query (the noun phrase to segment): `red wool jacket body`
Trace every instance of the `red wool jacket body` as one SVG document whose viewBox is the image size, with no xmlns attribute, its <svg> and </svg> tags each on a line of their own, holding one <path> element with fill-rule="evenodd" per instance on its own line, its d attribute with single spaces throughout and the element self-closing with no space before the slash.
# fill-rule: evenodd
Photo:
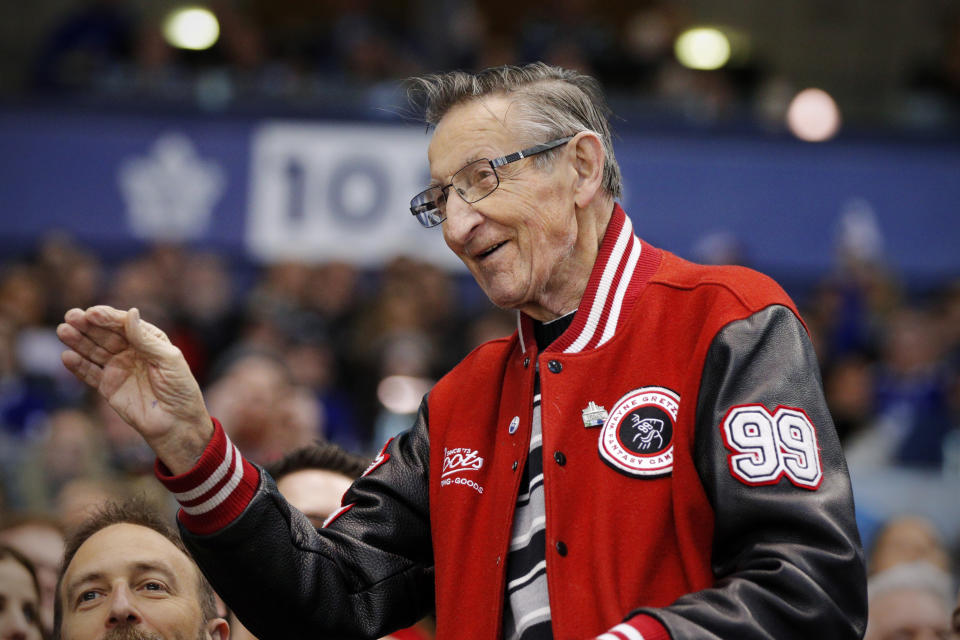
<svg viewBox="0 0 960 640">
<path fill-rule="evenodd" d="M 435 608 L 438 639 L 497 640 L 502 632 L 506 560 L 521 472 L 529 449 L 535 375 L 540 374 L 547 546 L 546 573 L 555 639 L 652 640 L 663 638 L 854 638 L 862 636 L 866 609 L 864 569 L 845 464 L 821 392 L 815 357 L 792 302 L 772 280 L 744 268 L 696 266 L 640 241 L 617 205 L 583 299 L 571 327 L 542 353 L 537 352 L 530 319 L 521 314 L 515 335 L 479 346 L 431 390 L 411 431 L 393 440 L 344 498 L 344 507 L 317 533 L 286 505 L 267 476 L 242 459 L 220 430 L 194 471 L 175 479 L 158 472 L 184 506 L 180 517 L 185 539 L 216 588 L 255 634 L 277 629 L 277 611 L 283 611 L 288 637 L 325 632 L 342 637 L 376 637 Z"/>
</svg>

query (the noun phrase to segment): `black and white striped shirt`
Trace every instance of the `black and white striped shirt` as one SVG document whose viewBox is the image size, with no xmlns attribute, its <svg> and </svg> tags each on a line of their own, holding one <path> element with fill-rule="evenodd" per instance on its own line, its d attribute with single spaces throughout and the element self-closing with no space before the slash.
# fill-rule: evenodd
<svg viewBox="0 0 960 640">
<path fill-rule="evenodd" d="M 534 391 L 532 428 L 529 454 L 523 471 L 515 510 L 506 568 L 507 582 L 505 598 L 503 636 L 504 640 L 553 640 L 546 572 L 546 545 L 541 416 L 539 367 L 536 372 Z M 535 323 L 535 334 L 539 350 L 543 350 L 569 327 L 573 320 L 574 312 L 548 323 Z"/>
</svg>

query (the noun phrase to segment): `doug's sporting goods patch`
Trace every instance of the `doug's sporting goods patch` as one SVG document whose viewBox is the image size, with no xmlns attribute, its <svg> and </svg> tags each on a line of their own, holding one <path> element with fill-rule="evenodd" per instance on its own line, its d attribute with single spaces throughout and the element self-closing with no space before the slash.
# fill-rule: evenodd
<svg viewBox="0 0 960 640">
<path fill-rule="evenodd" d="M 677 418 L 680 396 L 667 388 L 652 386 L 630 391 L 617 402 L 604 423 L 598 442 L 599 453 L 604 462 L 619 472 L 634 477 L 657 477 L 671 474 L 673 464 L 673 436 Z"/>
</svg>

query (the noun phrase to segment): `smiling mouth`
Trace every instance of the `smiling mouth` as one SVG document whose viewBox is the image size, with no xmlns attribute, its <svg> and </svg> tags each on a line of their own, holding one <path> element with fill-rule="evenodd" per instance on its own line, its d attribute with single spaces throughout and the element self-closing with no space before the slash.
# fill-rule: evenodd
<svg viewBox="0 0 960 640">
<path fill-rule="evenodd" d="M 492 246 L 486 250 L 476 255 L 478 259 L 482 260 L 488 257 L 496 251 L 501 247 L 506 244 L 506 241 L 503 241 Z"/>
</svg>

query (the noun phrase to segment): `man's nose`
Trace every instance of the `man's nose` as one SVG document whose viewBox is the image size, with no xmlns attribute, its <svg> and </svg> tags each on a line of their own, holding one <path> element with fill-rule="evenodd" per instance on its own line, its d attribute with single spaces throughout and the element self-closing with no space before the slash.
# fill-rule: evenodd
<svg viewBox="0 0 960 640">
<path fill-rule="evenodd" d="M 449 193 L 446 200 L 445 211 L 446 218 L 443 224 L 443 230 L 446 241 L 452 246 L 460 246 L 467 241 L 471 233 L 482 221 L 483 217 L 474 206 L 468 203 L 457 193 Z"/>
<path fill-rule="evenodd" d="M 141 617 L 137 609 L 133 600 L 133 595 L 126 585 L 120 585 L 114 590 L 110 604 L 110 609 L 106 627 L 111 628 L 118 625 L 127 624 L 137 624 L 141 622 Z"/>
<path fill-rule="evenodd" d="M 11 606 L 8 627 L 5 635 L 3 635 L 4 640 L 25 640 L 28 636 L 29 631 L 33 626 L 25 613 L 18 607 Z"/>
</svg>

